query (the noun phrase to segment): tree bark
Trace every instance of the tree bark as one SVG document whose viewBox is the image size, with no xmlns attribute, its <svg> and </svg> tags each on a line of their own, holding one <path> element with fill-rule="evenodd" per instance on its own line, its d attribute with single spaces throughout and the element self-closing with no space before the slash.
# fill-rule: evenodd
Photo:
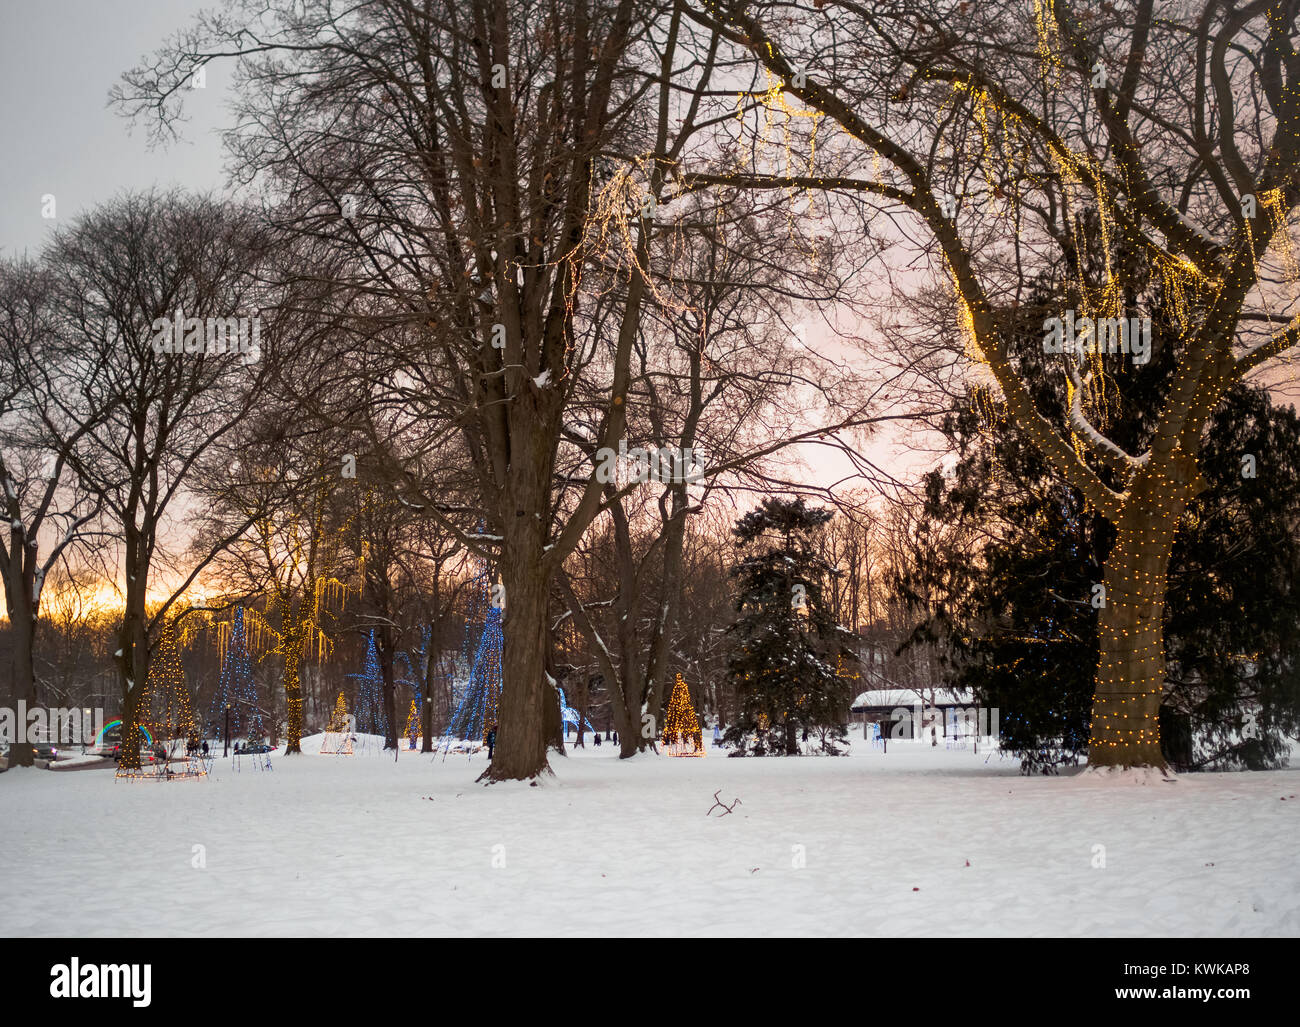
<svg viewBox="0 0 1300 1027">
<path fill-rule="evenodd" d="M 37 700 L 35 685 L 33 652 L 35 628 L 31 608 L 22 604 L 11 604 L 9 608 L 10 637 L 13 648 L 11 666 L 11 687 L 10 692 L 17 710 L 19 702 L 24 702 L 29 710 L 36 706 Z M 10 742 L 8 766 L 32 766 L 34 762 L 34 748 L 27 738 L 26 723 L 15 722 L 15 736 Z"/>
<path fill-rule="evenodd" d="M 118 636 L 119 649 L 116 656 L 122 693 L 120 766 L 127 769 L 140 769 L 140 747 L 142 740 L 139 727 L 150 711 L 141 708 L 140 699 L 143 693 L 148 671 L 148 645 L 144 587 L 145 573 L 137 564 L 127 562 L 126 606 Z"/>
<path fill-rule="evenodd" d="M 385 750 L 398 748 L 396 721 L 395 686 L 394 677 L 394 651 L 391 628 L 385 625 L 378 630 L 378 649 L 381 667 L 382 689 L 382 702 L 385 719 Z"/>
<path fill-rule="evenodd" d="M 1099 656 L 1092 713 L 1089 765 L 1166 768 L 1161 750 L 1158 718 L 1165 682 L 1163 627 L 1167 571 L 1178 524 L 1192 489 L 1189 479 L 1195 471 L 1192 461 L 1185 461 L 1181 468 L 1152 468 L 1137 475 L 1116 526 L 1118 536 L 1104 566 L 1105 604 L 1099 611 Z"/>
<path fill-rule="evenodd" d="M 434 620 L 430 625 L 430 633 L 425 662 L 423 707 L 421 711 L 423 740 L 421 752 L 433 753 L 433 693 L 435 673 L 435 656 L 438 624 Z M 435 583 L 435 610 L 437 599 L 437 592 Z"/>
<path fill-rule="evenodd" d="M 533 779 L 549 770 L 547 756 L 549 719 L 546 700 L 549 689 L 544 683 L 547 644 L 547 577 L 541 560 L 545 543 L 542 519 L 526 506 L 506 521 L 501 564 L 502 581 L 505 586 L 505 605 L 502 621 L 504 639 L 501 695 L 498 706 L 498 728 L 493 759 L 479 780 Z"/>
<path fill-rule="evenodd" d="M 301 737 L 303 726 L 303 709 L 302 688 L 300 676 L 300 664 L 302 648 L 302 628 L 296 623 L 286 629 L 288 633 L 283 674 L 283 682 L 286 701 L 287 726 L 285 755 L 301 753 Z"/>
</svg>

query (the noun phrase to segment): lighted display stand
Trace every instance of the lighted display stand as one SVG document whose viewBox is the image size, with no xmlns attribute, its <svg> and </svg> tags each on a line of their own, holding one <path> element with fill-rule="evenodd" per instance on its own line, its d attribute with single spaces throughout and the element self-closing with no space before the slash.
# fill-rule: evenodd
<svg viewBox="0 0 1300 1027">
<path fill-rule="evenodd" d="M 174 755 L 167 750 L 141 752 L 141 766 L 137 768 L 125 768 L 119 764 L 115 775 L 118 780 L 139 781 L 165 781 L 194 780 L 207 776 L 211 768 L 213 758 L 196 755 Z M 180 743 L 174 741 L 170 749 L 175 750 Z"/>
<path fill-rule="evenodd" d="M 340 692 L 329 724 L 324 734 L 321 747 L 319 751 L 321 755 L 353 755 L 353 733 L 343 694 Z"/>
</svg>

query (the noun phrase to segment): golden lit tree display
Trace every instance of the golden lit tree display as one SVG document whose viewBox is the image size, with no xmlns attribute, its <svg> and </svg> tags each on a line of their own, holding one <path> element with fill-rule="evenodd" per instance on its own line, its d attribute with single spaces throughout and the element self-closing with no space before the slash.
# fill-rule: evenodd
<svg viewBox="0 0 1300 1027">
<path fill-rule="evenodd" d="M 156 743 L 185 742 L 196 734 L 196 725 L 176 637 L 175 624 L 168 624 L 164 630 L 150 664 L 145 691 L 141 698 L 141 722 L 151 733 Z"/>
<path fill-rule="evenodd" d="M 331 717 L 326 729 L 320 750 L 321 754 L 353 754 L 351 725 L 344 695 L 341 691 L 337 697 Z"/>
<path fill-rule="evenodd" d="M 1050 468 L 1114 528 L 1116 535 L 1097 583 L 1099 648 L 1092 707 L 1090 765 L 1164 768 L 1157 718 L 1166 686 L 1164 635 L 1167 572 L 1178 527 L 1189 504 L 1207 486 L 1198 464 L 1208 421 L 1229 388 L 1300 342 L 1293 212 L 1300 201 L 1300 54 L 1295 45 L 1300 10 L 1284 4 L 1170 6 L 1139 0 L 1133 10 L 1052 0 L 961 5 L 925 0 L 888 9 L 829 4 L 801 8 L 760 0 L 752 3 L 688 5 L 688 17 L 726 36 L 739 54 L 750 54 L 763 85 L 731 101 L 735 116 L 727 122 L 744 171 L 681 175 L 685 188 L 723 186 L 781 190 L 800 202 L 831 195 L 859 204 L 864 219 L 900 213 L 921 232 L 937 278 L 950 284 L 952 303 L 942 329 L 964 348 L 973 386 L 987 388 L 988 412 L 1026 433 Z M 1162 375 L 1162 407 L 1141 432 L 1128 438 L 1111 425 L 1107 409 L 1121 359 Z M 1021 307 L 1046 268 L 1065 268 L 1068 282 L 1049 303 Z M 1060 374 L 1068 387 L 1063 403 L 1040 411 L 1033 375 Z M 1162 354 L 1151 352 L 1151 313 L 1161 303 L 1172 322 L 1171 342 Z M 1042 359 L 1022 360 L 1014 341 L 1031 331 L 1041 338 Z"/>
<path fill-rule="evenodd" d="M 337 697 L 330 721 L 326 729 L 329 733 L 340 733 L 348 730 L 348 714 L 344 695 L 341 691 Z"/>
<path fill-rule="evenodd" d="M 679 671 L 676 676 L 675 683 L 666 712 L 662 741 L 670 756 L 703 756 L 705 752 L 702 741 L 702 731 L 692 702 L 687 684 Z"/>
<path fill-rule="evenodd" d="M 421 723 L 418 708 L 416 701 L 412 699 L 410 705 L 409 711 L 404 733 L 409 740 L 411 748 L 415 748 L 415 745 L 420 735 Z"/>
</svg>

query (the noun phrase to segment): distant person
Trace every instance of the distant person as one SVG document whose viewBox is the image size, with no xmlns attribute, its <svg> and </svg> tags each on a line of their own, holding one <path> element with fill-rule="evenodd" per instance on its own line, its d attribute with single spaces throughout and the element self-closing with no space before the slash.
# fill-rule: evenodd
<svg viewBox="0 0 1300 1027">
<path fill-rule="evenodd" d="M 489 729 L 486 738 L 488 749 L 488 755 L 490 761 L 493 757 L 497 726 L 494 722 Z"/>
<path fill-rule="evenodd" d="M 204 757 L 207 757 L 209 753 L 209 746 L 208 742 L 205 738 L 201 745 L 201 752 Z"/>
<path fill-rule="evenodd" d="M 597 746 L 602 746 L 602 741 L 601 736 L 599 732 L 594 732 L 594 744 Z"/>
</svg>

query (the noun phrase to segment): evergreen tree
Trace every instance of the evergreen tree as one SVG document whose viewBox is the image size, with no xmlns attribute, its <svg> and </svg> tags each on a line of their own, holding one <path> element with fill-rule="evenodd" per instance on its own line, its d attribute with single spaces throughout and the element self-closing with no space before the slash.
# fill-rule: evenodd
<svg viewBox="0 0 1300 1027">
<path fill-rule="evenodd" d="M 800 742 L 814 737 L 821 751 L 834 755 L 847 735 L 845 724 L 850 699 L 847 680 L 836 673 L 841 658 L 849 658 L 848 633 L 832 622 L 825 596 L 825 584 L 834 571 L 815 551 L 814 540 L 833 515 L 829 510 L 807 507 L 801 499 L 770 498 L 739 520 L 732 531 L 741 561 L 729 571 L 741 587 L 736 604 L 738 619 L 728 630 L 734 640 L 728 663 L 728 678 L 738 699 L 738 719 L 726 731 L 725 741 L 734 747 L 733 755 L 798 755 Z"/>
</svg>

